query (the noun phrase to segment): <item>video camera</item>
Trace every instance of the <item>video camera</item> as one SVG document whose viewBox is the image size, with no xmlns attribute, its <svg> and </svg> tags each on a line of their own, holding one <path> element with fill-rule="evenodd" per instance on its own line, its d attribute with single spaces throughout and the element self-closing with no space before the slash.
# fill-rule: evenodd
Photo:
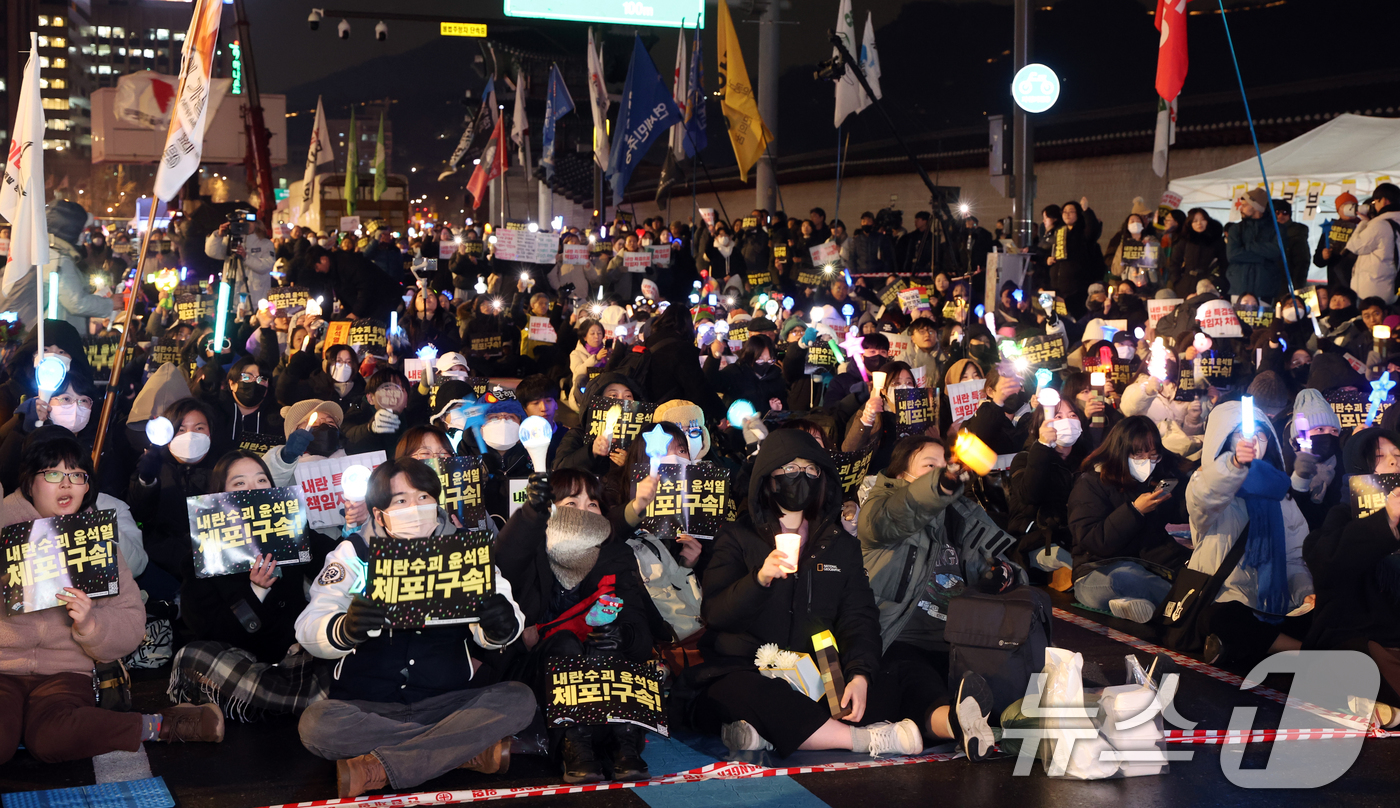
<svg viewBox="0 0 1400 808">
<path fill-rule="evenodd" d="M 230 250 L 242 244 L 243 239 L 249 234 L 252 223 L 256 221 L 256 214 L 250 210 L 239 209 L 227 214 L 228 234 L 230 241 Z"/>
</svg>

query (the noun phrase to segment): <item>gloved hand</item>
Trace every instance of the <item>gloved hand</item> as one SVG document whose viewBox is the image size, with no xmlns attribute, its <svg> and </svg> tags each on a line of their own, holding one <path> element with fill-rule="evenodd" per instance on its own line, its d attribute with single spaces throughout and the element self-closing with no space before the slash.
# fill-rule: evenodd
<svg viewBox="0 0 1400 808">
<path fill-rule="evenodd" d="M 307 451 L 314 438 L 313 434 L 310 430 L 302 428 L 294 431 L 287 439 L 279 454 L 283 462 L 289 464 L 293 463 Z"/>
<path fill-rule="evenodd" d="M 34 430 L 39 421 L 48 421 L 49 407 L 36 396 L 25 399 L 17 408 L 15 412 L 23 414 L 19 426 L 21 432 L 26 434 Z"/>
<path fill-rule="evenodd" d="M 552 488 L 547 474 L 541 473 L 533 473 L 528 479 L 526 494 L 526 504 L 538 513 L 547 513 L 552 502 Z"/>
<path fill-rule="evenodd" d="M 137 464 L 138 477 L 144 484 L 151 485 L 157 482 L 160 470 L 163 463 L 163 459 L 160 447 L 151 447 L 141 456 Z"/>
<path fill-rule="evenodd" d="M 586 654 L 592 656 L 618 654 L 623 644 L 623 626 L 615 622 L 594 628 L 589 634 L 586 643 Z"/>
<path fill-rule="evenodd" d="M 818 332 L 815 326 L 809 325 L 805 330 L 799 344 L 802 348 L 810 347 L 816 340 Z"/>
<path fill-rule="evenodd" d="M 331 629 L 333 638 L 341 645 L 350 647 L 367 641 L 371 636 L 370 632 L 382 629 L 388 622 L 386 607 L 357 593 L 352 600 L 346 612 L 337 618 Z"/>
<path fill-rule="evenodd" d="M 495 593 L 484 602 L 479 615 L 480 625 L 485 638 L 493 644 L 500 645 L 513 638 L 519 625 L 511 602 L 502 593 Z"/>
<path fill-rule="evenodd" d="M 1296 454 L 1294 463 L 1293 474 L 1303 480 L 1311 480 L 1316 474 L 1318 470 L 1319 457 L 1310 453 L 1301 451 Z"/>
<path fill-rule="evenodd" d="M 400 426 L 400 420 L 398 415 L 389 410 L 383 409 L 378 409 L 371 424 L 371 430 L 376 434 L 391 434 L 397 431 Z"/>
</svg>

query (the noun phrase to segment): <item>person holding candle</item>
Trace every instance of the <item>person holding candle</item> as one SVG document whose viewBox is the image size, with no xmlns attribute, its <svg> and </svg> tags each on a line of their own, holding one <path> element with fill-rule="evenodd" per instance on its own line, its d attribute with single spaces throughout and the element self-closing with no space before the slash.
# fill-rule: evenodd
<svg viewBox="0 0 1400 808">
<path fill-rule="evenodd" d="M 578 344 L 570 354 L 570 377 L 573 381 L 573 393 L 570 397 L 573 408 L 581 414 L 583 410 L 582 391 L 587 387 L 590 370 L 602 371 L 607 365 L 610 351 L 605 344 L 607 336 L 604 326 L 596 320 L 584 319 L 578 323 L 577 330 L 580 338 Z"/>
<path fill-rule="evenodd" d="M 869 468 L 874 471 L 884 468 L 890 462 L 891 454 L 898 439 L 899 420 L 897 415 L 896 390 L 916 388 L 912 370 L 905 362 L 886 362 L 876 372 L 883 383 L 883 389 L 873 389 L 863 408 L 850 417 L 840 449 L 845 452 L 873 452 Z"/>
</svg>

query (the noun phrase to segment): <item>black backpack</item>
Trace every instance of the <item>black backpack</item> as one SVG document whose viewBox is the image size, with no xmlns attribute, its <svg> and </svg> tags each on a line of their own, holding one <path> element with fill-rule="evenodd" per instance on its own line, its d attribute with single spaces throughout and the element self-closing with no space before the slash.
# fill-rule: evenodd
<svg viewBox="0 0 1400 808">
<path fill-rule="evenodd" d="M 950 601 L 944 639 L 950 644 L 949 686 L 954 694 L 964 672 L 971 671 L 982 675 L 993 692 L 993 715 L 998 715 L 1008 706 L 1025 696 L 1031 679 L 1045 668 L 1045 649 L 1052 645 L 1052 603 L 1045 592 L 1029 586 L 1020 586 L 1006 593 L 991 595 L 970 589 Z"/>
</svg>

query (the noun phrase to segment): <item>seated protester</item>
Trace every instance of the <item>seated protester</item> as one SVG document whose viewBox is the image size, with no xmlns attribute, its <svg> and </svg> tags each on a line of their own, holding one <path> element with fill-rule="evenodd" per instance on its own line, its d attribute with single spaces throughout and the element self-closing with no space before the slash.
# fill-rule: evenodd
<svg viewBox="0 0 1400 808">
<path fill-rule="evenodd" d="M 142 524 L 144 541 L 151 562 L 178 579 L 184 575 L 192 552 L 185 499 L 189 497 L 208 493 L 209 474 L 216 460 L 210 456 L 212 412 L 208 405 L 196 399 L 185 398 L 169 406 L 162 414 L 174 426 L 175 436 L 166 446 L 152 446 L 142 454 L 130 481 L 126 500 L 131 507 L 132 516 Z"/>
<path fill-rule="evenodd" d="M 841 487 L 830 455 L 801 429 L 772 431 L 760 448 L 749 487 L 747 517 L 724 526 L 716 538 L 714 556 L 704 574 L 702 611 L 707 630 L 701 644 L 707 659 L 699 708 L 704 716 L 723 723 L 721 735 L 731 752 L 772 749 L 783 758 L 797 750 L 846 749 L 874 755 L 919 753 L 928 737 L 962 737 L 973 760 L 984 756 L 993 741 L 986 722 L 991 692 L 979 676 L 971 675 L 961 684 L 956 718 L 949 707 L 949 696 L 932 666 L 881 665 L 882 614 L 877 610 L 858 541 L 840 526 Z M 847 684 L 841 705 L 852 708 L 844 723 L 833 718 L 824 701 L 813 701 L 782 680 L 765 677 L 753 665 L 760 646 L 772 643 L 781 649 L 814 654 L 811 635 L 829 629 L 839 647 L 841 668 Z M 799 534 L 797 559 L 776 548 L 777 534 Z M 862 524 L 881 522 L 875 508 L 862 513 Z M 944 506 L 958 492 L 939 495 Z M 906 536 L 921 529 L 912 525 Z"/>
<path fill-rule="evenodd" d="M 480 434 L 488 447 L 483 456 L 486 473 L 483 483 L 483 496 L 487 512 L 496 519 L 498 525 L 503 525 L 511 513 L 510 480 L 526 480 L 535 470 L 528 452 L 520 442 L 519 427 L 525 416 L 520 403 L 512 399 L 504 399 L 489 405 Z"/>
<path fill-rule="evenodd" d="M 554 656 L 613 655 L 643 663 L 651 657 L 652 639 L 647 612 L 648 596 L 638 574 L 637 563 L 626 543 L 613 538 L 614 523 L 602 515 L 603 493 L 597 477 L 572 468 L 532 476 L 524 504 L 507 522 L 493 546 L 498 566 L 518 600 L 526 627 L 523 637 L 528 653 L 518 677 L 531 684 L 543 704 L 548 697 L 547 660 Z M 643 780 L 651 776 L 642 757 L 646 731 L 636 725 L 621 723 L 605 726 L 569 725 L 551 730 L 551 747 L 559 754 L 566 783 L 596 783 L 606 778 L 595 747 L 611 745 L 610 764 L 612 780 Z M 602 594 L 611 594 L 624 601 L 614 620 L 603 627 L 588 627 L 584 618 Z M 626 508 L 644 511 L 655 493 L 655 479 L 641 485 L 640 500 Z"/>
<path fill-rule="evenodd" d="M 941 435 L 950 435 L 957 429 L 961 428 L 962 424 L 954 425 L 952 421 L 952 408 L 946 390 L 946 386 L 974 380 L 980 380 L 985 378 L 982 368 L 975 359 L 963 358 L 952 361 L 942 375 L 944 382 L 944 389 L 940 390 L 940 402 L 939 407 Z"/>
<path fill-rule="evenodd" d="M 486 355 L 473 355 L 473 362 L 479 375 L 489 377 L 512 376 L 514 371 L 516 352 L 513 348 L 512 329 L 502 309 L 503 303 L 500 298 L 480 294 L 471 301 L 469 318 L 460 330 L 462 337 L 461 344 L 469 349 L 473 339 L 483 339 L 499 335 L 503 346 L 502 351 L 492 351 Z"/>
<path fill-rule="evenodd" d="M 1157 427 L 1144 416 L 1131 416 L 1115 425 L 1104 440 L 1084 461 L 1068 501 L 1069 527 L 1073 537 L 1075 596 L 1084 606 L 1145 624 L 1170 591 L 1169 576 L 1185 564 L 1190 553 L 1166 531 L 1166 525 L 1187 522 L 1184 488 L 1179 458 L 1163 447 Z"/>
<path fill-rule="evenodd" d="M 362 406 L 346 415 L 351 424 L 344 428 L 346 454 L 356 454 L 381 450 L 391 455 L 408 423 L 421 422 L 422 406 L 414 406 L 411 412 L 406 412 L 410 407 L 410 384 L 401 372 L 393 367 L 382 366 L 367 379 L 365 396 Z"/>
<path fill-rule="evenodd" d="M 1294 403 L 1293 412 L 1307 420 L 1311 451 L 1305 453 L 1300 446 L 1296 428 L 1288 429 L 1289 445 L 1294 454 L 1293 468 L 1290 480 L 1293 498 L 1312 529 L 1320 528 L 1332 508 L 1346 500 L 1343 494 L 1346 472 L 1342 471 L 1344 460 L 1339 419 L 1322 395 L 1314 390 L 1306 389 L 1299 392 Z"/>
<path fill-rule="evenodd" d="M 295 622 L 307 603 L 304 592 L 305 566 L 279 567 L 271 554 L 255 558 L 251 571 L 197 578 L 191 557 L 181 591 L 181 616 L 195 638 L 178 651 L 173 661 L 168 691 L 177 702 L 211 701 L 245 721 L 251 717 L 302 712 L 308 704 L 325 697 L 330 671 L 314 664 L 311 655 L 295 644 Z M 272 488 L 271 476 L 260 456 L 242 449 L 224 454 L 210 473 L 211 492 L 234 492 Z"/>
<path fill-rule="evenodd" d="M 430 460 L 445 460 L 456 455 L 446 433 L 438 427 L 421 425 L 408 428 L 398 443 L 393 454 L 395 458 L 407 457 L 426 462 Z"/>
<path fill-rule="evenodd" d="M 1053 418 L 1046 418 L 1045 407 L 1035 406 L 1027 428 L 1033 437 L 1028 439 L 1025 451 L 1017 454 L 1009 467 L 1010 483 L 1006 487 L 1008 503 L 1008 531 L 1018 538 L 1018 563 L 1051 572 L 1044 564 L 1037 563 L 1037 555 L 1042 551 L 1048 551 L 1068 564 L 1073 541 L 1067 505 L 1083 460 L 1094 448 L 1085 428 L 1086 419 L 1072 398 L 1062 398 L 1055 409 Z"/>
<path fill-rule="evenodd" d="M 238 444 L 238 438 L 244 434 L 275 434 L 281 430 L 280 404 L 268 393 L 274 364 L 259 364 L 259 360 L 251 356 L 244 356 L 233 362 L 228 371 L 225 383 L 211 389 L 207 387 L 197 393 L 214 411 L 216 420 L 211 423 L 211 436 L 216 444 L 215 453 L 221 455 Z M 213 366 L 205 365 L 207 379 Z"/>
<path fill-rule="evenodd" d="M 343 414 L 338 404 L 311 399 L 302 401 L 283 410 L 286 444 L 269 449 L 262 457 L 271 474 L 273 487 L 288 487 L 296 484 L 295 473 L 298 464 L 346 456 L 341 429 Z M 343 530 L 339 525 L 315 529 L 308 534 L 313 566 L 321 562 L 342 538 Z M 346 519 L 352 526 L 359 523 L 354 519 L 355 511 L 347 505 Z M 362 512 L 361 520 L 367 518 L 367 513 Z"/>
<path fill-rule="evenodd" d="M 1388 730 L 1400 725 L 1400 654 L 1395 649 L 1400 648 L 1400 567 L 1400 531 L 1400 492 L 1392 492 L 1385 500 L 1385 507 L 1362 519 L 1353 519 L 1351 506 L 1346 500 L 1332 506 L 1321 528 L 1304 540 L 1303 555 L 1316 587 L 1316 603 L 1305 647 L 1327 650 L 1353 650 L 1373 657 L 1382 678 L 1374 716 L 1376 724 Z M 1388 429 L 1368 428 L 1357 431 L 1345 444 L 1345 475 L 1400 474 L 1400 435 Z M 1367 707 L 1353 703 L 1350 710 L 1359 715 L 1366 715 Z"/>
<path fill-rule="evenodd" d="M 1178 388 L 1175 381 L 1162 381 L 1144 372 L 1125 388 L 1121 398 L 1122 415 L 1145 415 L 1157 425 L 1166 448 L 1179 456 L 1194 460 L 1199 457 L 1204 436 L 1206 418 L 1209 413 L 1210 398 L 1197 396 L 1192 401 L 1176 401 Z M 1167 375 L 1168 380 L 1177 378 L 1177 362 L 1169 360 Z M 1100 400 L 1098 407 L 1104 406 Z"/>
<path fill-rule="evenodd" d="M 1007 280 L 1001 285 L 995 309 L 994 319 L 999 329 L 1008 326 L 1015 328 L 1023 324 L 1034 324 L 1035 318 L 1029 310 L 1029 301 L 1026 296 L 1014 281 Z M 1015 296 L 1020 292 L 1020 300 Z"/>
<path fill-rule="evenodd" d="M 1303 560 L 1303 543 L 1309 531 L 1306 520 L 1291 497 L 1279 439 L 1266 419 L 1256 415 L 1255 437 L 1246 440 L 1241 431 L 1242 404 L 1225 401 L 1212 412 L 1208 425 L 1201 466 L 1191 477 L 1186 494 L 1194 549 L 1187 567 L 1211 575 L 1217 572 L 1235 541 L 1247 541 L 1243 556 L 1224 582 L 1214 603 L 1206 605 L 1204 616 L 1209 631 L 1204 656 L 1209 664 L 1226 657 L 1251 666 L 1271 652 L 1300 649 L 1311 617 L 1289 617 L 1313 592 L 1312 578 Z"/>
<path fill-rule="evenodd" d="M 699 406 L 690 401 L 679 399 L 672 399 L 657 406 L 653 414 L 653 423 L 669 422 L 679 426 L 686 437 L 688 459 L 694 461 L 709 459 L 712 442 L 710 431 L 706 425 L 704 412 Z"/>
<path fill-rule="evenodd" d="M 721 360 L 727 341 L 717 339 L 710 345 L 704 368 L 707 383 L 729 403 L 739 399 L 746 399 L 759 411 L 780 411 L 786 408 L 788 386 L 782 369 L 776 365 L 777 355 L 776 346 L 768 335 L 754 334 L 747 341 L 736 362 L 720 368 Z"/>
<path fill-rule="evenodd" d="M 1085 429 L 1093 447 L 1101 445 L 1104 438 L 1115 425 L 1123 419 L 1123 413 L 1104 397 L 1102 390 L 1092 386 L 1092 377 L 1089 372 L 1077 369 L 1071 369 L 1064 372 L 1061 393 L 1062 399 L 1073 399 L 1084 415 Z"/>
<path fill-rule="evenodd" d="M 447 308 L 441 306 L 438 295 L 434 293 L 418 294 L 415 287 L 409 313 L 405 320 L 404 326 L 410 344 L 416 349 L 431 343 L 438 348 L 439 354 L 457 350 L 461 347 L 462 339 L 453 315 Z"/>
<path fill-rule="evenodd" d="M 1357 295 L 1350 288 L 1338 286 L 1329 290 L 1327 307 L 1319 319 L 1323 332 L 1322 336 L 1315 336 L 1315 345 L 1310 339 L 1308 347 L 1315 350 L 1349 355 L 1364 362 L 1372 347 L 1371 329 L 1363 320 L 1361 311 L 1357 306 Z"/>
<path fill-rule="evenodd" d="M 885 335 L 877 333 L 865 335 L 861 340 L 861 357 L 849 357 L 847 362 L 842 365 L 833 379 L 828 383 L 823 401 L 825 406 L 830 407 L 837 405 L 846 396 L 868 388 L 868 374 L 878 369 L 888 361 L 889 351 L 889 340 Z M 860 362 L 865 371 L 864 375 L 856 364 Z"/>
<path fill-rule="evenodd" d="M 938 326 L 931 317 L 916 317 L 903 333 L 910 338 L 910 345 L 892 358 L 908 363 L 911 367 L 924 367 L 924 379 L 931 381 L 940 377 L 942 367 L 939 356 Z"/>
<path fill-rule="evenodd" d="M 296 621 L 296 637 L 301 646 L 320 659 L 336 661 L 327 697 L 304 710 L 298 726 L 302 743 L 314 755 L 336 761 L 339 797 L 351 799 L 368 791 L 410 788 L 459 767 L 492 774 L 509 768 L 510 736 L 528 726 L 536 709 L 530 689 L 519 682 L 501 681 L 504 665 L 503 649 L 519 638 L 523 626 L 521 612 L 512 599 L 511 581 L 495 568 L 495 593 L 482 604 L 478 622 L 395 632 L 389 627 L 386 606 L 363 595 L 365 567 L 373 557 L 372 544 L 384 540 L 425 540 L 457 530 L 437 503 L 441 488 L 436 474 L 421 461 L 399 457 L 379 465 L 370 476 L 365 504 L 371 515 L 366 525 L 335 548 L 310 591 L 310 604 Z"/>
<path fill-rule="evenodd" d="M 622 451 L 613 449 L 609 435 L 589 435 L 586 419 L 579 428 L 569 430 L 561 441 L 552 470 L 571 468 L 589 472 L 600 477 L 607 474 L 613 464 L 619 465 L 622 461 Z M 589 384 L 583 399 L 583 407 L 579 409 L 580 417 L 586 417 L 590 407 L 604 407 L 606 398 L 628 401 L 644 401 L 645 397 L 640 387 L 628 377 L 619 373 L 608 372 L 596 377 Z"/>
<path fill-rule="evenodd" d="M 223 719 L 217 705 L 169 707 L 156 714 L 120 712 L 94 707 L 93 663 L 109 663 L 128 655 L 140 645 L 145 632 L 145 612 L 138 588 L 120 553 L 116 554 L 118 590 L 115 596 L 94 598 L 70 586 L 55 593 L 63 607 L 6 615 L 0 626 L 0 764 L 10 761 L 22 740 L 31 755 L 46 764 L 87 758 L 118 750 L 136 752 L 144 740 L 217 742 L 223 738 Z M 96 499 L 90 454 L 71 436 L 44 441 L 23 458 L 18 489 L 6 496 L 0 506 L 0 527 L 51 517 L 93 511 Z"/>
<path fill-rule="evenodd" d="M 520 403 L 526 416 L 539 416 L 549 422 L 553 431 L 546 458 L 547 467 L 552 468 L 560 446 L 569 429 L 556 421 L 559 403 L 558 398 L 560 389 L 557 379 L 552 379 L 539 373 L 522 379 L 515 389 L 516 400 Z"/>
<path fill-rule="evenodd" d="M 979 438 L 998 455 L 1015 454 L 1025 445 L 1026 429 L 1024 423 L 1018 424 L 1015 419 L 1032 397 L 1022 389 L 1022 382 L 1009 363 L 997 363 L 988 370 L 983 400 L 963 428 Z"/>
<path fill-rule="evenodd" d="M 35 394 L 27 397 L 15 411 L 13 416 L 0 428 L 0 483 L 5 491 L 13 491 L 19 485 L 18 470 L 21 459 L 21 449 L 29 435 L 47 423 L 57 424 L 78 437 L 79 441 L 90 448 L 97 432 L 97 423 L 91 419 L 95 399 L 100 400 L 97 389 L 88 378 L 79 373 L 69 373 L 64 379 L 62 388 L 54 392 L 47 403 Z"/>
<path fill-rule="evenodd" d="M 916 387 L 912 371 L 905 362 L 891 361 L 881 366 L 877 372 L 885 374 L 884 388 L 879 391 L 880 395 L 871 395 L 862 411 L 852 417 L 846 427 L 845 435 L 840 450 L 846 452 L 874 452 L 869 467 L 872 472 L 882 470 L 889 464 L 894 446 L 899 438 L 898 431 L 899 426 L 895 396 L 897 390 Z"/>
<path fill-rule="evenodd" d="M 353 348 L 342 344 L 327 346 L 321 356 L 314 351 L 299 351 L 291 356 L 283 373 L 278 379 L 276 389 L 277 400 L 284 408 L 310 398 L 337 403 L 344 411 L 363 398 L 366 382 L 359 372 L 360 360 Z"/>
</svg>

